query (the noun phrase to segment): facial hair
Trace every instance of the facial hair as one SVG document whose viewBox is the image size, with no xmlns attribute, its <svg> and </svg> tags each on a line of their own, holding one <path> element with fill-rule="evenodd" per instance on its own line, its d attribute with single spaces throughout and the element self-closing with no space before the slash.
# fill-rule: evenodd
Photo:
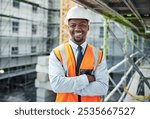
<svg viewBox="0 0 150 119">
<path fill-rule="evenodd" d="M 84 42 L 83 35 L 82 37 L 83 33 L 81 32 L 76 32 L 74 35 L 74 41 L 77 43 L 83 43 Z M 77 38 L 80 37 L 79 39 Z"/>
</svg>

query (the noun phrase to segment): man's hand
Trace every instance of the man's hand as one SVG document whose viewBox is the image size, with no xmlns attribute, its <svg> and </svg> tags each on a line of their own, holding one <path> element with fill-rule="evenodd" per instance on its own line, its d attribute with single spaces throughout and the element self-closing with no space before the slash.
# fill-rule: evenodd
<svg viewBox="0 0 150 119">
<path fill-rule="evenodd" d="M 86 75 L 89 81 L 90 82 L 96 81 L 95 80 L 95 79 L 94 75 Z"/>
</svg>

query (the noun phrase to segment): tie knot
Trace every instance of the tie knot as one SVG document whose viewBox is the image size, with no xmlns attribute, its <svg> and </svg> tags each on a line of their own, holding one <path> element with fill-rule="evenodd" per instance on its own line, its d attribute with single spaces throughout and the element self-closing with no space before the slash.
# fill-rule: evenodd
<svg viewBox="0 0 150 119">
<path fill-rule="evenodd" d="M 82 46 L 78 45 L 78 49 L 77 47 L 78 51 L 82 52 L 80 51 L 82 51 Z"/>
</svg>

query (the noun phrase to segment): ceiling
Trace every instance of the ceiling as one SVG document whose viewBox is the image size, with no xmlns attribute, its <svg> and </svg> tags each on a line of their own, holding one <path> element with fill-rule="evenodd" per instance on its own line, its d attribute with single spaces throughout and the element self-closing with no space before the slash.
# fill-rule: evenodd
<svg viewBox="0 0 150 119">
<path fill-rule="evenodd" d="M 131 28 L 133 31 L 142 36 L 146 38 L 146 39 L 150 39 L 150 0 L 73 0 L 73 1 L 83 5 L 90 9 L 107 17 L 113 20 Z"/>
</svg>

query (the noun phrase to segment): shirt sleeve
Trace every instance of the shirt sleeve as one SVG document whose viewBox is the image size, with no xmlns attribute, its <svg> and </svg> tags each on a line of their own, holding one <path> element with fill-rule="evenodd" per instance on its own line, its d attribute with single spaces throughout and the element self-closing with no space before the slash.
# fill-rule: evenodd
<svg viewBox="0 0 150 119">
<path fill-rule="evenodd" d="M 56 57 L 53 51 L 52 51 L 49 57 L 49 78 L 51 87 L 53 91 L 58 93 L 60 92 L 69 93 L 73 93 L 77 90 L 75 89 L 81 90 L 88 86 L 89 84 L 88 80 L 86 75 L 82 75 L 74 77 L 67 77 L 65 76 L 65 72 L 63 68 L 63 67 L 60 62 Z"/>
<path fill-rule="evenodd" d="M 89 85 L 88 85 L 82 89 L 75 90 L 77 91 L 75 93 L 82 96 L 99 96 L 106 95 L 108 90 L 109 84 L 108 85 L 109 79 L 108 71 L 107 68 L 106 61 L 103 57 L 101 62 L 102 63 L 100 63 L 95 71 L 95 74 L 94 74 L 96 81 L 89 83 Z"/>
</svg>

